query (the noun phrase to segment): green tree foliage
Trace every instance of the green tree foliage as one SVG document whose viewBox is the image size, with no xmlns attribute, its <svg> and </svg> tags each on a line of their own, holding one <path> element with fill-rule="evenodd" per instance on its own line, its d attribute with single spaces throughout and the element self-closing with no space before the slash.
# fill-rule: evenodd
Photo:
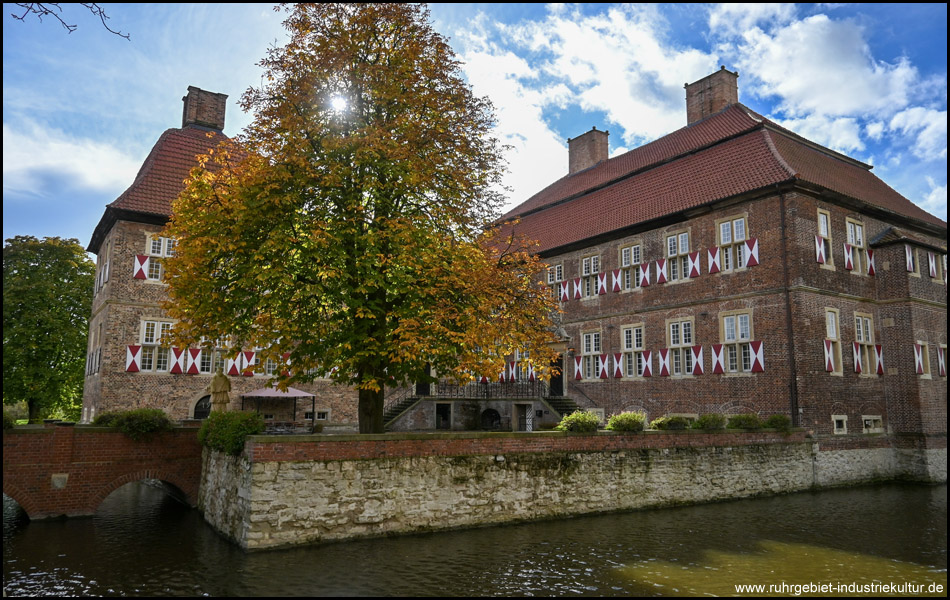
<svg viewBox="0 0 950 600">
<path fill-rule="evenodd" d="M 25 401 L 28 405 L 30 422 L 36 422 L 56 411 L 70 418 L 78 417 L 81 405 L 88 326 L 96 268 L 76 239 L 66 240 L 56 237 L 39 240 L 31 236 L 18 236 L 6 241 L 3 250 L 3 400 L 5 405 Z"/>
<path fill-rule="evenodd" d="M 473 96 L 446 41 L 431 29 L 427 9 L 413 4 L 327 4 L 288 6 L 289 44 L 271 50 L 263 62 L 266 83 L 245 93 L 241 105 L 255 116 L 252 125 L 236 140 L 215 150 L 195 172 L 176 203 L 168 234 L 178 239 L 177 256 L 166 263 L 176 339 L 183 344 L 229 336 L 235 348 L 261 347 L 261 359 L 289 356 L 291 375 L 279 377 L 279 386 L 324 376 L 358 388 L 360 432 L 382 432 L 384 387 L 428 379 L 429 368 L 460 381 L 501 372 L 505 355 L 527 350 L 537 372 L 545 375 L 552 357 L 546 324 L 555 305 L 541 279 L 545 269 L 525 243 L 490 228 L 502 201 L 496 190 L 502 169 L 501 148 L 492 134 L 493 112 L 489 101 Z"/>
</svg>

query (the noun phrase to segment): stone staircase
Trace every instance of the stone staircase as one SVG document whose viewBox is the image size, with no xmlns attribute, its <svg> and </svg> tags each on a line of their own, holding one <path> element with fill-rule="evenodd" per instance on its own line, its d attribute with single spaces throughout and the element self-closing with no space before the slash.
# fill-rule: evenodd
<svg viewBox="0 0 950 600">
<path fill-rule="evenodd" d="M 573 399 L 566 397 L 547 397 L 543 399 L 555 410 L 562 416 L 572 413 L 580 409 Z"/>
<path fill-rule="evenodd" d="M 396 418 L 419 400 L 419 398 L 415 396 L 409 396 L 392 405 L 385 410 L 383 418 L 383 422 L 386 427 Z"/>
</svg>

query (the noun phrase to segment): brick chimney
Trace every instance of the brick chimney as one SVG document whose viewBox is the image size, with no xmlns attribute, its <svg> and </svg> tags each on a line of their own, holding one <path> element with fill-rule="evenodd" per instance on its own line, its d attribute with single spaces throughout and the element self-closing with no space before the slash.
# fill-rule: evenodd
<svg viewBox="0 0 950 600">
<path fill-rule="evenodd" d="M 184 104 L 183 111 L 182 128 L 191 125 L 196 125 L 223 132 L 225 121 L 225 112 L 227 95 L 209 92 L 193 86 L 189 86 L 187 95 L 182 99 Z"/>
<path fill-rule="evenodd" d="M 711 74 L 691 84 L 685 84 L 688 125 L 703 119 L 718 112 L 731 104 L 738 103 L 738 95 L 737 84 L 738 72 L 730 72 L 722 65 L 720 71 Z"/>
<path fill-rule="evenodd" d="M 568 139 L 569 151 L 569 174 L 573 174 L 593 166 L 608 159 L 608 131 L 599 131 L 593 126 L 592 130 L 572 139 Z"/>
</svg>

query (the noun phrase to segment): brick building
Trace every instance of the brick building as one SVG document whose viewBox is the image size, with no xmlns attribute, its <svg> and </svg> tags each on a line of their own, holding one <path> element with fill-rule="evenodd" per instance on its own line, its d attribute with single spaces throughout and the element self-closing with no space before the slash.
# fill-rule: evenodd
<svg viewBox="0 0 950 600">
<path fill-rule="evenodd" d="M 569 141 L 569 172 L 504 216 L 521 220 L 514 229 L 540 242 L 539 253 L 550 266 L 548 283 L 561 300 L 563 329 L 571 346 L 564 358 L 565 392 L 581 406 L 603 408 L 607 414 L 642 409 L 650 419 L 671 414 L 694 416 L 709 413 L 789 414 L 796 423 L 822 434 L 875 432 L 945 434 L 947 418 L 946 223 L 911 203 L 872 174 L 870 166 L 806 140 L 738 103 L 737 74 L 724 69 L 686 86 L 688 126 L 630 152 L 608 159 L 607 132 L 594 129 Z"/>
<path fill-rule="evenodd" d="M 207 387 L 218 365 L 231 376 L 231 408 L 241 408 L 241 395 L 266 387 L 266 379 L 280 367 L 274 364 L 261 364 L 252 349 L 243 349 L 237 360 L 228 360 L 229 349 L 184 349 L 161 347 L 161 335 L 173 324 L 160 305 L 167 300 L 161 260 L 174 252 L 174 242 L 160 235 L 172 212 L 172 203 L 184 186 L 183 182 L 197 162 L 195 156 L 206 152 L 224 138 L 226 96 L 190 87 L 184 101 L 182 128 L 166 130 L 159 138 L 129 188 L 105 209 L 86 250 L 97 254 L 97 273 L 90 325 L 82 417 L 85 422 L 106 411 L 143 407 L 162 407 L 173 419 L 202 418 L 210 409 Z M 318 421 L 356 423 L 356 392 L 319 379 L 302 390 L 314 394 L 316 400 L 262 399 L 261 412 L 278 420 L 299 421 L 312 417 Z"/>
</svg>

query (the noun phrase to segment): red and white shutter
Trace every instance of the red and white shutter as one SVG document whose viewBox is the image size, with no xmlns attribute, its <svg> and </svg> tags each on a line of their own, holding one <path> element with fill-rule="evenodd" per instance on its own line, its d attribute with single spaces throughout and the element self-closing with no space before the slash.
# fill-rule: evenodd
<svg viewBox="0 0 950 600">
<path fill-rule="evenodd" d="M 745 241 L 743 248 L 745 255 L 745 262 L 746 266 L 757 266 L 759 263 L 759 248 L 757 238 L 753 238 Z"/>
<path fill-rule="evenodd" d="M 643 377 L 652 377 L 652 351 L 645 351 L 642 353 L 643 359 Z"/>
<path fill-rule="evenodd" d="M 929 273 L 931 278 L 937 278 L 937 264 L 935 255 L 932 251 L 928 253 L 929 267 Z"/>
<path fill-rule="evenodd" d="M 938 372 L 940 377 L 946 377 L 945 351 L 943 347 L 938 346 L 937 350 L 938 352 Z"/>
<path fill-rule="evenodd" d="M 528 364 L 527 369 L 527 377 L 529 382 L 534 382 L 536 381 L 536 377 L 533 365 L 532 364 Z"/>
<path fill-rule="evenodd" d="M 607 293 L 607 273 L 605 272 L 597 275 L 597 291 L 598 295 L 603 295 Z"/>
<path fill-rule="evenodd" d="M 867 252 L 867 274 L 870 276 L 874 276 L 876 272 L 874 253 L 872 249 L 868 248 L 866 252 Z"/>
<path fill-rule="evenodd" d="M 906 267 L 907 272 L 914 272 L 913 255 L 913 250 L 909 245 L 905 245 Z"/>
<path fill-rule="evenodd" d="M 752 354 L 752 365 L 751 372 L 764 372 L 764 354 L 762 345 L 763 341 L 750 341 L 750 347 Z"/>
<path fill-rule="evenodd" d="M 718 247 L 708 248 L 708 273 L 712 274 L 720 272 L 721 268 L 720 255 L 720 248 Z"/>
<path fill-rule="evenodd" d="M 517 361 L 509 361 L 508 366 L 507 377 L 509 381 L 516 381 L 517 365 Z"/>
<path fill-rule="evenodd" d="M 701 345 L 697 345 L 690 348 L 692 356 L 692 375 L 703 375 L 703 348 Z"/>
<path fill-rule="evenodd" d="M 608 365 L 608 361 L 609 357 L 607 354 L 602 354 L 598 356 L 597 368 L 598 372 L 598 378 L 605 379 L 609 377 Z"/>
<path fill-rule="evenodd" d="M 508 368 L 504 367 L 503 368 L 499 375 L 499 382 L 506 382 L 507 380 L 507 369 Z"/>
<path fill-rule="evenodd" d="M 582 380 L 583 378 L 582 361 L 582 357 L 577 356 L 573 358 L 575 362 L 574 368 L 574 372 L 575 380 Z"/>
<path fill-rule="evenodd" d="M 252 351 L 246 351 L 241 353 L 242 375 L 247 377 L 254 376 L 253 369 L 256 352 Z"/>
<path fill-rule="evenodd" d="M 641 263 L 639 287 L 646 287 L 650 285 L 650 271 L 649 267 L 650 263 Z"/>
<path fill-rule="evenodd" d="M 622 288 L 621 279 L 622 281 L 622 274 L 621 269 L 616 269 L 612 271 L 612 292 L 620 292 Z"/>
<path fill-rule="evenodd" d="M 699 250 L 689 254 L 688 257 L 689 268 L 688 269 L 688 277 L 691 278 L 699 277 L 701 273 L 700 266 L 700 254 Z"/>
<path fill-rule="evenodd" d="M 853 248 L 850 244 L 846 243 L 844 245 L 844 256 L 845 264 L 844 266 L 846 270 L 853 270 Z"/>
<path fill-rule="evenodd" d="M 659 349 L 659 376 L 669 376 L 669 349 Z"/>
<path fill-rule="evenodd" d="M 819 264 L 825 264 L 826 260 L 825 253 L 824 240 L 822 236 L 816 234 L 815 239 L 816 259 Z"/>
<path fill-rule="evenodd" d="M 479 383 L 485 384 L 489 383 L 489 379 L 488 377 L 483 375 L 478 380 Z"/>
<path fill-rule="evenodd" d="M 186 349 L 174 348 L 171 348 L 171 354 L 172 358 L 170 372 L 172 374 L 180 374 L 184 373 L 185 363 Z"/>
<path fill-rule="evenodd" d="M 884 375 L 884 366 L 882 346 L 880 345 L 874 345 L 875 353 L 876 371 L 877 375 Z"/>
<path fill-rule="evenodd" d="M 233 376 L 240 376 L 240 354 L 235 358 L 228 358 L 226 365 L 226 374 Z"/>
<path fill-rule="evenodd" d="M 827 372 L 835 372 L 833 341 L 825 339 L 824 342 L 824 351 L 825 367 Z"/>
<path fill-rule="evenodd" d="M 914 343 L 914 350 L 915 366 L 916 374 L 924 374 L 923 358 L 922 345 Z"/>
<path fill-rule="evenodd" d="M 570 298 L 569 293 L 569 289 L 570 283 L 567 281 L 561 281 L 560 284 L 560 302 L 567 302 Z"/>
<path fill-rule="evenodd" d="M 862 363 L 860 345 L 858 342 L 854 342 L 853 345 L 854 369 L 855 373 L 859 374 L 863 372 L 863 367 Z"/>
<path fill-rule="evenodd" d="M 666 266 L 667 260 L 665 259 L 659 259 L 655 262 L 656 268 L 656 283 L 659 284 L 667 282 L 667 270 Z"/>
<path fill-rule="evenodd" d="M 200 366 L 202 350 L 190 348 L 186 350 L 186 368 L 185 373 L 192 375 L 200 373 Z"/>
<path fill-rule="evenodd" d="M 712 374 L 720 374 L 724 373 L 724 345 L 720 344 L 714 344 L 712 347 Z"/>
<path fill-rule="evenodd" d="M 141 346 L 135 345 L 127 346 L 126 365 L 125 372 L 139 372 L 141 367 Z"/>
<path fill-rule="evenodd" d="M 581 278 L 575 278 L 573 283 L 574 287 L 574 299 L 580 299 L 582 296 L 582 282 Z"/>
<path fill-rule="evenodd" d="M 285 377 L 290 377 L 291 373 L 290 372 L 290 360 L 291 354 L 290 352 L 282 354 L 282 359 L 285 367 L 280 374 Z"/>
<path fill-rule="evenodd" d="M 133 273 L 133 277 L 137 279 L 146 279 L 149 263 L 149 256 L 145 255 L 136 255 L 135 257 Z"/>
<path fill-rule="evenodd" d="M 613 355 L 614 359 L 614 378 L 623 378 L 623 353 L 616 353 Z"/>
</svg>

